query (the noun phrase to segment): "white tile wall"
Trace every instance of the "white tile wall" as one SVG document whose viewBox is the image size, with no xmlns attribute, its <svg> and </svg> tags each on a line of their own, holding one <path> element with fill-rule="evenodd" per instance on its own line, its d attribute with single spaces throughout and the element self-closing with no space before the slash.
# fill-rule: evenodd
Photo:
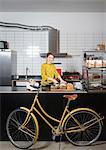
<svg viewBox="0 0 106 150">
<path fill-rule="evenodd" d="M 25 70 L 27 66 L 29 69 L 28 74 L 31 75 L 40 75 L 41 73 L 41 64 L 45 62 L 45 58 L 41 58 L 39 55 L 39 52 L 48 52 L 48 32 L 46 31 L 38 32 L 32 31 L 18 30 L 2 30 L 1 28 L 0 33 L 0 40 L 5 40 L 9 42 L 9 48 L 13 50 L 17 51 L 17 73 L 20 75 L 25 75 Z M 60 32 L 60 52 L 67 52 L 67 53 L 72 55 L 72 58 L 55 58 L 55 62 L 62 62 L 62 71 L 77 71 L 81 72 L 82 68 L 82 55 L 83 50 L 91 50 L 97 47 L 97 44 L 102 40 L 104 40 L 106 44 L 106 34 L 104 33 L 91 33 L 93 34 L 83 33 L 79 34 L 75 33 L 64 33 Z"/>
</svg>

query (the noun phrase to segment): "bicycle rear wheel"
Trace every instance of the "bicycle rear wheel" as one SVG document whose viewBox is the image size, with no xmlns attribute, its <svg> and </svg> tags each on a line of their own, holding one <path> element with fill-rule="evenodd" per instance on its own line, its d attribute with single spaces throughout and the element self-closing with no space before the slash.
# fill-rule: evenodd
<svg viewBox="0 0 106 150">
<path fill-rule="evenodd" d="M 9 138 L 9 139 L 13 145 L 21 149 L 26 149 L 32 146 L 36 141 L 38 137 L 39 128 L 38 127 L 38 123 L 36 119 L 33 114 L 30 114 L 27 122 L 25 126 L 23 128 L 22 125 L 24 122 L 28 113 L 26 110 L 20 108 L 18 109 L 17 109 L 10 113 L 10 115 L 8 117 L 6 125 L 7 134 Z"/>
<path fill-rule="evenodd" d="M 66 130 L 65 134 L 67 138 L 71 143 L 75 145 L 82 146 L 89 145 L 96 141 L 99 137 L 101 133 L 102 128 L 101 121 L 98 121 L 99 118 L 98 117 L 97 113 L 93 111 L 90 109 L 83 108 L 80 110 L 81 109 L 76 109 L 76 111 L 75 111 L 70 115 L 69 116 L 66 120 L 64 126 L 64 130 L 65 132 Z M 76 122 L 73 118 L 73 117 L 79 122 L 81 126 L 85 127 L 86 129 L 82 131 L 78 129 L 80 129 L 80 128 Z M 70 132 L 70 133 L 66 131 L 71 127 L 70 131 L 72 128 L 76 130 L 75 132 Z M 78 128 L 75 127 L 77 126 Z"/>
</svg>

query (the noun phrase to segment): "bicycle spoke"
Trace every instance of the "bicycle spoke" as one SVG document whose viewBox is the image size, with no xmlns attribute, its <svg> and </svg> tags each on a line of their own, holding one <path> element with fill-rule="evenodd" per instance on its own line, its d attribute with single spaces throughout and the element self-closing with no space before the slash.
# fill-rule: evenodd
<svg viewBox="0 0 106 150">
<path fill-rule="evenodd" d="M 68 117 L 64 126 L 65 134 L 67 138 L 72 144 L 79 145 L 88 145 L 92 143 L 97 140 L 101 132 L 101 128 L 102 129 L 100 121 L 97 121 L 97 117 L 94 113 L 89 110 L 90 111 L 86 110 L 78 110 Z M 75 127 L 77 127 L 76 122 L 75 124 L 75 120 L 74 122 L 73 119 L 74 117 L 80 124 L 83 128 L 85 130 L 80 130 L 79 131 L 80 127 L 72 132 L 71 131 L 69 132 L 67 131 L 70 127 L 70 130 Z M 72 117 L 73 115 L 73 118 Z"/>
<path fill-rule="evenodd" d="M 8 136 L 10 140 L 16 147 L 21 148 L 26 148 L 26 149 L 32 146 L 35 141 L 35 138 L 37 141 L 38 133 L 38 129 L 36 125 L 37 125 L 33 117 L 30 114 L 30 118 L 28 118 L 27 122 L 24 127 L 23 124 L 25 120 L 28 113 L 25 110 L 19 109 L 15 110 L 9 115 L 9 116 L 7 120 L 7 123 L 6 128 Z"/>
</svg>

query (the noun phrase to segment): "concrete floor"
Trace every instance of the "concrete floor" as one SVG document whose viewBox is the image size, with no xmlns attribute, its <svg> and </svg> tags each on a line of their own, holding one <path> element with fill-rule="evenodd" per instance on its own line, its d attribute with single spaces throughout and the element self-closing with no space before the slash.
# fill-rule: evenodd
<svg viewBox="0 0 106 150">
<path fill-rule="evenodd" d="M 74 146 L 68 142 L 59 142 L 43 141 L 38 141 L 35 145 L 30 148 L 29 150 L 106 150 L 106 141 L 99 141 L 95 143 L 91 146 L 87 146 L 83 147 Z M 4 141 L 0 141 L 0 150 L 19 150 L 19 149 L 14 147 L 10 142 Z"/>
</svg>

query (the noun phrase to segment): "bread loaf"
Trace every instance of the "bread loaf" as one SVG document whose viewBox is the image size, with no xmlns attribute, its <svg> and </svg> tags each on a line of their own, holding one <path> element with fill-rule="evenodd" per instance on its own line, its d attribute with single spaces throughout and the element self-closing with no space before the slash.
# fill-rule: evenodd
<svg viewBox="0 0 106 150">
<path fill-rule="evenodd" d="M 74 88 L 73 84 L 69 83 L 67 85 L 67 90 L 73 91 L 74 89 Z"/>
</svg>

